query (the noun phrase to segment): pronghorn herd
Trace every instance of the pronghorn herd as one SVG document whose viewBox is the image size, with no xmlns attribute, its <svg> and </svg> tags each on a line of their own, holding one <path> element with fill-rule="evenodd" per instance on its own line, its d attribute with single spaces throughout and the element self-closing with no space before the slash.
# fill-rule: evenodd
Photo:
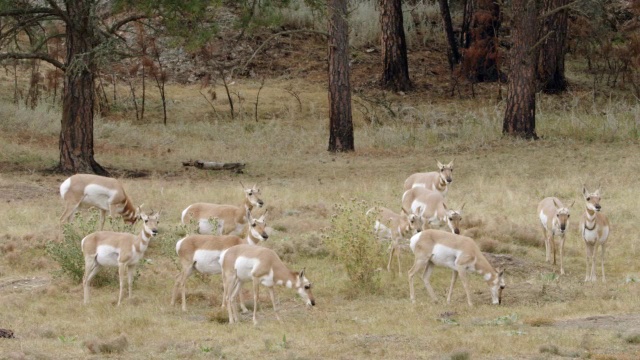
<svg viewBox="0 0 640 360">
<path fill-rule="evenodd" d="M 240 206 L 199 202 L 187 206 L 182 212 L 180 221 L 185 225 L 194 224 L 196 233 L 177 240 L 175 247 L 182 268 L 176 277 L 171 297 L 172 306 L 180 296 L 182 309 L 186 312 L 186 281 L 194 270 L 204 274 L 221 274 L 223 287 L 222 307 L 227 307 L 230 323 L 238 322 L 237 298 L 244 313 L 248 311 L 241 297 L 241 284 L 251 281 L 253 285 L 253 321 L 255 325 L 259 286 L 263 285 L 268 289 L 276 318 L 280 320 L 276 307 L 273 285 L 282 285 L 296 290 L 310 307 L 316 304 L 304 270 L 298 272 L 290 270 L 274 251 L 259 245 L 269 238 L 266 223 L 266 212 L 258 218 L 253 217 L 252 210 L 265 206 L 256 185 L 248 188 L 243 185 L 244 201 Z M 413 277 L 420 272 L 426 289 L 435 302 L 436 296 L 429 280 L 435 265 L 452 269 L 451 282 L 447 297 L 449 303 L 456 279 L 461 278 L 469 306 L 472 306 L 467 273 L 479 273 L 489 286 L 493 304 L 500 304 L 505 286 L 504 270 L 491 265 L 474 240 L 461 234 L 462 208 L 454 210 L 447 206 L 447 196 L 453 180 L 453 161 L 445 165 L 437 161 L 438 171 L 413 174 L 406 179 L 399 214 L 386 207 L 374 207 L 366 213 L 376 219 L 373 235 L 390 243 L 390 252 L 387 267 L 389 271 L 395 253 L 400 274 L 400 248 L 408 245 L 414 255 L 414 263 L 408 273 L 410 300 L 415 302 Z M 143 258 L 152 237 L 156 235 L 161 213 L 146 213 L 134 205 L 118 180 L 94 175 L 78 174 L 70 177 L 61 184 L 60 192 L 65 208 L 60 222 L 72 221 L 77 208 L 94 206 L 100 210 L 100 230 L 84 237 L 80 245 L 85 259 L 85 271 L 83 280 L 84 304 L 88 303 L 91 280 L 102 266 L 118 266 L 120 285 L 118 305 L 122 302 L 126 272 L 130 298 L 135 265 Z M 586 207 L 580 221 L 580 232 L 585 243 L 587 263 L 585 281 L 596 281 L 596 251 L 601 246 L 601 261 L 602 281 L 605 280 L 604 262 L 605 246 L 609 233 L 609 221 L 600 211 L 600 189 L 590 193 L 584 186 L 582 192 Z M 573 202 L 567 207 L 557 197 L 548 197 L 539 202 L 537 213 L 543 229 L 546 261 L 556 264 L 556 242 L 555 237 L 559 238 L 559 252 L 560 274 L 564 276 L 563 248 Z M 107 210 L 110 216 L 121 216 L 130 224 L 142 219 L 143 227 L 138 235 L 102 230 Z M 444 224 L 449 231 L 431 229 Z"/>
</svg>

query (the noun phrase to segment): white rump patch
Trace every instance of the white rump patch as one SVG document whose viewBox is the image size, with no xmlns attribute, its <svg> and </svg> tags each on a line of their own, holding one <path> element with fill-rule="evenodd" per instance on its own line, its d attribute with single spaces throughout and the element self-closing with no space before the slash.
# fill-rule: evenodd
<svg viewBox="0 0 640 360">
<path fill-rule="evenodd" d="M 68 191 L 71 185 L 71 178 L 68 178 L 61 184 L 60 189 L 60 194 L 63 199 L 65 198 L 65 195 Z"/>
<path fill-rule="evenodd" d="M 544 210 L 541 210 L 539 216 L 541 222 L 544 227 L 546 228 L 548 223 L 548 218 L 544 212 Z"/>
</svg>

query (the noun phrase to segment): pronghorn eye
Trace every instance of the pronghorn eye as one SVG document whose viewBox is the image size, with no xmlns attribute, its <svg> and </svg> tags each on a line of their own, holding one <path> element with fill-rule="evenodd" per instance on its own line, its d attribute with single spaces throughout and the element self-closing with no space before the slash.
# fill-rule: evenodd
<svg viewBox="0 0 640 360">
<path fill-rule="evenodd" d="M 311 285 L 305 285 L 304 288 L 305 290 L 309 290 L 311 287 Z"/>
<path fill-rule="evenodd" d="M 254 227 L 256 226 L 256 223 L 252 223 L 251 226 Z"/>
<path fill-rule="evenodd" d="M 149 220 L 144 220 L 145 223 L 149 222 L 147 221 Z"/>
<path fill-rule="evenodd" d="M 588 197 L 587 196 L 586 201 L 590 201 L 590 197 Z"/>
</svg>

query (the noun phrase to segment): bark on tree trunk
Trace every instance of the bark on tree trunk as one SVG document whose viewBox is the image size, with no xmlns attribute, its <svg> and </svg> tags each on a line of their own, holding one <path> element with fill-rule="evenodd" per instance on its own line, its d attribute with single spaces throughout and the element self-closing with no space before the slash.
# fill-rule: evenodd
<svg viewBox="0 0 640 360">
<path fill-rule="evenodd" d="M 537 139 L 535 128 L 535 95 L 536 91 L 535 70 L 536 52 L 533 48 L 536 42 L 538 33 L 537 18 L 539 13 L 537 9 L 536 0 L 513 0 L 512 4 L 513 10 L 512 33 L 513 44 L 511 49 L 510 58 L 511 73 L 509 77 L 507 101 L 505 115 L 503 123 L 503 134 L 531 139 Z"/>
<path fill-rule="evenodd" d="M 94 96 L 95 98 L 94 79 L 96 71 L 96 65 L 93 58 L 94 38 L 91 9 L 93 1 L 83 0 L 67 0 L 66 3 L 69 20 L 66 30 L 67 52 L 66 60 L 67 68 L 65 72 L 60 139 L 59 138 L 60 159 L 59 170 L 65 173 L 94 173 L 102 175 L 108 175 L 107 171 L 94 160 L 93 136 Z"/>
<path fill-rule="evenodd" d="M 354 151 L 354 143 L 352 117 L 350 83 L 349 52 L 347 14 L 347 2 L 343 0 L 328 0 L 329 22 L 329 95 L 330 117 L 330 134 L 328 151 L 339 152 Z"/>
<path fill-rule="evenodd" d="M 444 29 L 449 47 L 448 52 L 448 58 L 450 69 L 453 69 L 454 66 L 459 63 L 461 58 L 457 43 L 455 38 L 450 11 L 448 3 L 448 0 L 438 0 L 442 19 L 443 21 L 443 29 Z"/>
<path fill-rule="evenodd" d="M 470 23 L 464 35 L 464 43 L 465 50 L 462 55 L 463 71 L 470 80 L 477 82 L 484 82 L 497 81 L 500 79 L 499 62 L 500 57 L 498 52 L 497 39 L 498 32 L 501 26 L 500 11 L 500 3 L 493 0 L 469 0 L 465 9 L 465 13 L 473 11 L 470 19 Z"/>
<path fill-rule="evenodd" d="M 383 74 L 381 80 L 381 87 L 395 91 L 407 91 L 411 89 L 412 85 L 409 76 L 407 53 L 407 48 L 403 24 L 402 4 L 402 0 L 380 0 L 381 47 L 382 51 Z"/>
<path fill-rule="evenodd" d="M 539 89 L 547 93 L 553 94 L 566 91 L 568 85 L 565 75 L 565 59 L 567 44 L 568 9 L 565 9 L 544 18 L 541 27 L 540 39 L 546 37 L 539 50 L 539 56 L 537 65 L 536 74 L 539 85 Z M 543 14 L 560 7 L 568 4 L 570 0 L 544 0 Z"/>
</svg>

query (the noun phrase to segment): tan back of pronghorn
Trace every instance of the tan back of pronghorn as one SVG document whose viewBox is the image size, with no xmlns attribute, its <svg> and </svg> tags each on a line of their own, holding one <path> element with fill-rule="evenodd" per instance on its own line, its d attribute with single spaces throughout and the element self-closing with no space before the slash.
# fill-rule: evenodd
<svg viewBox="0 0 640 360">
<path fill-rule="evenodd" d="M 400 242 L 408 239 L 419 229 L 418 224 L 418 216 L 414 214 L 408 215 L 403 211 L 399 214 L 385 207 L 376 207 L 368 210 L 366 214 L 373 214 L 376 220 L 374 230 L 379 239 L 387 240 L 391 242 L 390 247 L 390 253 L 387 268 L 389 272 L 394 253 L 396 254 L 398 266 L 398 272 L 401 273 L 400 254 Z"/>
<path fill-rule="evenodd" d="M 62 223 L 67 222 L 72 220 L 75 213 L 79 207 L 97 207 L 100 211 L 100 229 L 102 230 L 104 226 L 105 217 L 107 210 L 112 217 L 120 214 L 126 222 L 134 224 L 138 217 L 138 213 L 130 198 L 126 194 L 122 185 L 117 179 L 89 174 L 76 174 L 66 179 L 60 186 L 60 193 L 65 205 L 65 209 L 60 219 Z"/>
<path fill-rule="evenodd" d="M 204 274 L 220 274 L 222 270 L 220 263 L 220 255 L 224 250 L 236 245 L 245 244 L 256 245 L 263 241 L 267 240 L 268 236 L 265 230 L 266 226 L 266 213 L 262 215 L 259 219 L 252 218 L 250 211 L 246 214 L 249 226 L 249 231 L 244 239 L 234 235 L 205 235 L 193 234 L 179 240 L 176 244 L 176 252 L 180 260 L 182 271 L 177 275 L 172 295 L 171 305 L 175 305 L 175 301 L 179 292 L 181 293 L 182 305 L 182 310 L 186 312 L 186 281 L 194 270 Z M 243 301 L 240 302 L 244 312 L 248 311 L 245 306 Z"/>
<path fill-rule="evenodd" d="M 138 262 L 142 259 L 152 237 L 157 234 L 157 226 L 159 222 L 159 213 L 155 214 L 146 215 L 145 213 L 140 213 L 140 219 L 143 220 L 143 228 L 139 235 L 125 233 L 106 231 L 100 231 L 89 234 L 80 242 L 85 261 L 85 270 L 83 279 L 84 297 L 84 303 L 87 304 L 89 300 L 89 289 L 92 278 L 96 275 L 101 266 L 105 266 L 118 267 L 120 288 L 118 300 L 120 306 L 123 295 L 125 271 L 127 273 L 128 279 L 128 297 L 131 298 L 134 269 Z"/>
<path fill-rule="evenodd" d="M 415 294 L 413 282 L 413 276 L 424 268 L 423 278 L 424 284 L 433 300 L 438 301 L 429 281 L 434 265 L 447 267 L 453 270 L 451 282 L 446 303 L 450 303 L 453 287 L 458 276 L 462 281 L 469 307 L 473 305 L 471 299 L 467 279 L 467 272 L 475 272 L 483 276 L 490 289 L 493 304 L 500 304 L 502 299 L 502 291 L 505 287 L 504 270 L 494 269 L 484 256 L 475 242 L 471 238 L 437 230 L 427 230 L 412 236 L 410 246 L 415 256 L 414 266 L 409 270 L 410 300 L 415 303 Z"/>
<path fill-rule="evenodd" d="M 460 224 L 462 220 L 462 212 L 464 203 L 459 210 L 453 210 L 448 208 L 445 203 L 445 198 L 440 192 L 428 190 L 424 188 L 416 187 L 406 191 L 403 195 L 402 200 L 402 208 L 406 213 L 418 215 L 418 223 L 421 229 L 428 229 L 430 225 L 438 225 L 443 222 L 447 225 L 452 232 L 456 234 L 460 234 Z"/>
<path fill-rule="evenodd" d="M 239 206 L 207 203 L 194 203 L 183 210 L 181 220 L 183 224 L 188 224 L 193 220 L 198 221 L 198 232 L 202 234 L 211 234 L 214 228 L 210 221 L 213 218 L 217 223 L 217 235 L 223 235 L 230 234 L 240 236 L 247 222 L 245 214 L 250 211 L 255 207 L 261 208 L 265 203 L 259 198 L 260 190 L 255 185 L 249 189 L 243 186 L 245 197 L 243 204 Z"/>
<path fill-rule="evenodd" d="M 585 202 L 585 213 L 581 216 L 580 229 L 582 237 L 585 242 L 586 250 L 586 271 L 585 282 L 590 281 L 596 281 L 596 254 L 599 245 L 601 248 L 601 263 L 602 281 L 605 281 L 604 261 L 605 259 L 605 246 L 609 235 L 610 229 L 608 218 L 600 212 L 601 208 L 600 201 L 601 199 L 600 188 L 591 194 L 584 186 L 582 191 Z M 589 271 L 589 265 L 591 265 L 591 271 Z"/>
<path fill-rule="evenodd" d="M 538 216 L 542 225 L 546 252 L 546 261 L 551 263 L 551 254 L 553 254 L 553 264 L 556 265 L 556 247 L 554 235 L 557 235 L 560 239 L 560 248 L 559 252 L 560 262 L 560 269 L 561 275 L 565 274 L 563 266 L 563 251 L 565 239 L 565 235 L 569 224 L 570 212 L 569 208 L 573 206 L 573 201 L 569 207 L 565 207 L 561 201 L 555 197 L 547 197 L 540 202 L 537 209 Z"/>
<path fill-rule="evenodd" d="M 405 180 L 404 187 L 404 192 L 415 187 L 421 187 L 440 192 L 444 195 L 448 192 L 449 186 L 452 182 L 453 165 L 453 161 L 446 165 L 443 164 L 437 160 L 438 171 L 433 172 L 415 173 L 410 176 Z"/>
<path fill-rule="evenodd" d="M 311 284 L 305 276 L 304 271 L 298 272 L 292 271 L 284 264 L 273 250 L 259 246 L 243 245 L 238 245 L 225 250 L 221 256 L 223 278 L 227 295 L 225 299 L 228 310 L 230 323 L 238 322 L 237 306 L 233 303 L 239 293 L 242 283 L 252 281 L 254 305 L 253 312 L 253 323 L 257 324 L 256 316 L 259 287 L 260 283 L 267 288 L 271 298 L 274 311 L 276 318 L 280 321 L 275 304 L 274 285 L 280 285 L 296 289 L 297 293 L 303 298 L 308 306 L 315 306 L 315 300 L 311 291 Z"/>
</svg>

